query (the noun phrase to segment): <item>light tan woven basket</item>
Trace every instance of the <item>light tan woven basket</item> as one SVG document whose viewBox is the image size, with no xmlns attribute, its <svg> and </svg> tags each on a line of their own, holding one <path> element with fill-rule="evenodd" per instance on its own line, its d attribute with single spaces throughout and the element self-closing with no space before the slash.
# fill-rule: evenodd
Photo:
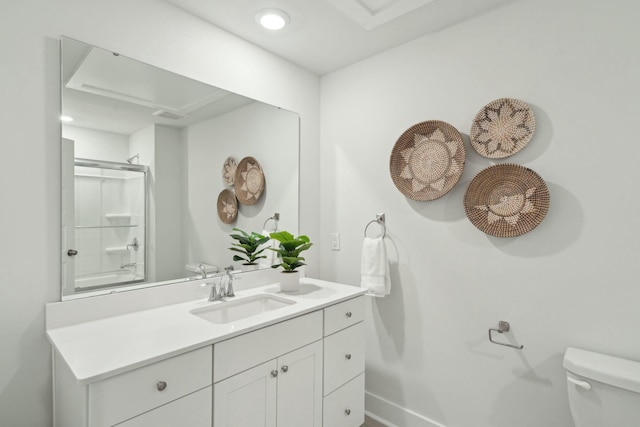
<svg viewBox="0 0 640 427">
<path fill-rule="evenodd" d="M 464 207 L 467 216 L 474 226 L 489 235 L 500 237 L 514 237 L 527 233 L 541 223 L 548 211 L 550 199 L 549 192 L 546 184 L 538 174 L 530 169 L 520 165 L 512 164 L 499 164 L 488 167 L 477 174 L 468 185 L 464 199 Z"/>
<path fill-rule="evenodd" d="M 482 156 L 495 159 L 508 157 L 520 151 L 528 144 L 535 130 L 535 118 L 532 110 L 525 102 L 510 98 L 502 98 L 491 102 L 485 106 L 478 112 L 473 121 L 470 133 L 471 146 Z"/>
<path fill-rule="evenodd" d="M 217 209 L 218 215 L 221 221 L 226 224 L 230 224 L 236 220 L 238 213 L 238 206 L 236 197 L 233 191 L 229 189 L 224 189 L 219 195 L 217 201 Z"/>
<path fill-rule="evenodd" d="M 265 179 L 263 171 L 258 161 L 252 157 L 244 157 L 237 166 L 234 181 L 234 187 L 237 199 L 242 205 L 253 205 L 258 201 L 264 192 L 265 184 Z"/>
<path fill-rule="evenodd" d="M 225 161 L 223 165 L 222 174 L 223 181 L 225 185 L 229 186 L 233 186 L 234 184 L 236 168 L 237 168 L 237 163 L 234 157 L 228 157 Z"/>
<path fill-rule="evenodd" d="M 445 122 L 433 120 L 419 123 L 406 130 L 395 143 L 390 158 L 390 173 L 393 181 L 398 190 L 411 199 L 419 201 L 431 201 L 443 196 L 453 188 L 462 176 L 466 155 L 462 136 L 453 126 Z"/>
</svg>

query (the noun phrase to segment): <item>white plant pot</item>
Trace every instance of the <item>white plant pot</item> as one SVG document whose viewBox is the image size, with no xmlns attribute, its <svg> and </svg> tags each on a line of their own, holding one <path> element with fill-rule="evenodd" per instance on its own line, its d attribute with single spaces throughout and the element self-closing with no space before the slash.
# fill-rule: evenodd
<svg viewBox="0 0 640 427">
<path fill-rule="evenodd" d="M 251 264 L 246 263 L 241 265 L 241 270 L 244 271 L 254 271 L 258 269 L 259 268 L 259 264 L 255 263 Z"/>
<path fill-rule="evenodd" d="M 280 288 L 282 292 L 294 292 L 299 290 L 300 286 L 300 275 L 298 271 L 294 271 L 290 272 L 280 272 Z"/>
</svg>

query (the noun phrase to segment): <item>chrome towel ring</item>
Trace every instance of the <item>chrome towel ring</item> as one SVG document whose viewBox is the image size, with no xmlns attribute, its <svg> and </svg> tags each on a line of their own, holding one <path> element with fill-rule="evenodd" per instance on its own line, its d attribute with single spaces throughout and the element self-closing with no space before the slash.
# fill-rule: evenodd
<svg viewBox="0 0 640 427">
<path fill-rule="evenodd" d="M 266 219 L 263 225 L 263 230 L 267 230 L 267 225 L 269 221 L 273 221 L 274 222 L 274 226 L 272 231 L 270 232 L 274 232 L 278 231 L 278 224 L 280 216 L 280 214 L 275 212 L 273 216 Z"/>
<path fill-rule="evenodd" d="M 380 225 L 381 229 L 381 238 L 385 238 L 386 234 L 386 230 L 385 215 L 384 213 L 379 213 L 381 214 L 376 214 L 376 218 L 375 219 L 370 221 L 365 227 L 364 231 L 364 235 L 366 238 L 367 234 L 367 230 L 371 224 L 376 223 Z"/>
</svg>

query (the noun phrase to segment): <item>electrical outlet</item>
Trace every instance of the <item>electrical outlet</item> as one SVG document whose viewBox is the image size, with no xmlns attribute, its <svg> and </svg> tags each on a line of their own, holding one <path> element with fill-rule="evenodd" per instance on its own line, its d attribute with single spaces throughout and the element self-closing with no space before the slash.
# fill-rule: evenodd
<svg viewBox="0 0 640 427">
<path fill-rule="evenodd" d="M 340 234 L 338 233 L 332 233 L 332 240 L 331 249 L 335 251 L 339 251 L 340 249 Z"/>
</svg>

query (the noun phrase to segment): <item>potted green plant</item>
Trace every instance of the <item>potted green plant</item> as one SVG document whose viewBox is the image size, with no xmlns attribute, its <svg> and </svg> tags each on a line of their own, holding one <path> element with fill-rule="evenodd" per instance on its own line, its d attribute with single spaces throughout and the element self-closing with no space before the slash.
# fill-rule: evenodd
<svg viewBox="0 0 640 427">
<path fill-rule="evenodd" d="M 259 264 L 255 261 L 266 257 L 265 255 L 261 255 L 267 247 L 260 248 L 261 246 L 269 241 L 270 237 L 254 232 L 248 233 L 238 228 L 234 228 L 232 229 L 238 233 L 229 235 L 238 242 L 236 243 L 232 243 L 232 247 L 228 248 L 243 255 L 233 255 L 233 261 L 243 261 L 243 270 L 256 270 Z"/>
<path fill-rule="evenodd" d="M 301 235 L 297 237 L 286 231 L 282 231 L 269 234 L 270 238 L 279 242 L 278 248 L 268 248 L 278 253 L 280 263 L 272 266 L 274 268 L 282 267 L 283 271 L 283 275 L 281 281 L 281 290 L 287 292 L 295 291 L 299 289 L 299 276 L 297 268 L 304 265 L 305 258 L 300 256 L 300 253 L 308 249 L 313 245 L 310 241 L 309 237 L 305 235 Z"/>
</svg>

